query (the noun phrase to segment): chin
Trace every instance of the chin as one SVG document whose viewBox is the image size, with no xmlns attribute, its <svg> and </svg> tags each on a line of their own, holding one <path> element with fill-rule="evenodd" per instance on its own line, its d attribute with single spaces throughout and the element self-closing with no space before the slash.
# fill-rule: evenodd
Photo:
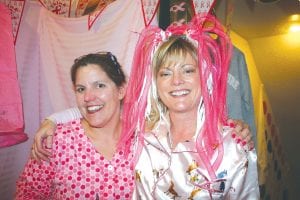
<svg viewBox="0 0 300 200">
<path fill-rule="evenodd" d="M 174 106 L 172 110 L 172 108 L 168 110 L 180 111 L 184 111 L 189 110 L 191 109 L 190 105 L 176 105 L 175 108 Z"/>
<path fill-rule="evenodd" d="M 95 120 L 93 119 L 88 119 L 87 121 L 89 125 L 89 126 L 94 127 L 99 127 L 99 128 L 103 126 L 102 124 L 104 123 L 96 119 Z"/>
<path fill-rule="evenodd" d="M 171 112 L 180 113 L 184 113 L 189 111 L 186 109 L 180 109 L 176 108 L 178 109 L 168 110 Z"/>
<path fill-rule="evenodd" d="M 101 128 L 104 126 L 102 124 L 98 123 L 89 123 L 89 126 L 95 128 Z"/>
</svg>

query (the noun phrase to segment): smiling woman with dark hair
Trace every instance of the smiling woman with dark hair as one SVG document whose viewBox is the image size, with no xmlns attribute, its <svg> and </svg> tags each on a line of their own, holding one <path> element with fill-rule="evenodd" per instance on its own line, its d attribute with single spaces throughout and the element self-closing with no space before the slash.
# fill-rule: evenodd
<svg viewBox="0 0 300 200">
<path fill-rule="evenodd" d="M 114 199 L 131 199 L 134 183 L 133 169 L 130 165 L 130 157 L 124 159 L 124 152 L 117 147 L 121 131 L 121 122 L 120 118 L 121 106 L 121 102 L 125 94 L 125 77 L 123 72 L 114 55 L 108 52 L 103 53 L 89 54 L 76 59 L 71 69 L 71 77 L 73 84 L 77 104 L 81 114 L 82 118 L 58 125 L 53 137 L 52 157 L 50 158 L 49 163 L 43 161 L 39 163 L 32 159 L 29 160 L 17 183 L 17 188 L 16 199 Z"/>
</svg>

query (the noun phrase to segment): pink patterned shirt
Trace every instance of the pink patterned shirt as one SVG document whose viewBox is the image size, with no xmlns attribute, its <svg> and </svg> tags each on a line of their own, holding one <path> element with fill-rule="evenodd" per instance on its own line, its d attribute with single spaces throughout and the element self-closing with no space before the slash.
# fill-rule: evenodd
<svg viewBox="0 0 300 200">
<path fill-rule="evenodd" d="M 50 163 L 44 162 L 38 163 L 34 160 L 30 159 L 27 164 L 17 183 L 17 188 L 16 199 L 28 199 L 32 200 L 37 199 L 94 199 L 131 199 L 134 188 L 134 178 L 133 169 L 130 165 L 130 160 L 125 159 L 122 151 L 116 152 L 112 159 L 108 160 L 98 153 L 89 139 L 85 134 L 83 128 L 80 123 L 80 119 L 58 125 L 53 142 L 52 153 L 53 157 L 50 159 Z M 131 154 L 128 158 L 132 158 Z"/>
</svg>

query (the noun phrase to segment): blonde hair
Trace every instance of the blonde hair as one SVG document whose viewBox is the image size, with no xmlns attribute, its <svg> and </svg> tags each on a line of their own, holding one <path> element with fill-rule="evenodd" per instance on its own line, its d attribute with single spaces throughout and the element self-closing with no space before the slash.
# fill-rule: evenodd
<svg viewBox="0 0 300 200">
<path fill-rule="evenodd" d="M 182 36 L 171 36 L 169 39 L 161 44 L 156 51 L 153 57 L 152 66 L 152 82 L 150 92 L 150 101 L 151 107 L 150 111 L 146 117 L 146 121 L 147 125 L 146 129 L 149 130 L 153 129 L 157 122 L 164 116 L 160 116 L 166 114 L 167 110 L 166 106 L 160 101 L 157 91 L 157 83 L 156 79 L 159 71 L 162 66 L 167 65 L 173 64 L 179 62 L 184 59 L 187 55 L 191 55 L 194 60 L 197 61 L 197 49 L 193 43 L 186 37 Z"/>
</svg>

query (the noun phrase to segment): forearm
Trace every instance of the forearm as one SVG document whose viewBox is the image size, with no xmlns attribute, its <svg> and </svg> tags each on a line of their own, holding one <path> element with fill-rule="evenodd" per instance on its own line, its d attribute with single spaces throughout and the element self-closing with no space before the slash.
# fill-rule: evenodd
<svg viewBox="0 0 300 200">
<path fill-rule="evenodd" d="M 60 123 L 65 123 L 73 120 L 78 119 L 82 117 L 80 112 L 78 108 L 76 107 L 72 107 L 74 108 L 67 109 L 53 114 L 47 117 L 46 119 L 50 120 L 55 123 L 57 124 Z"/>
</svg>

